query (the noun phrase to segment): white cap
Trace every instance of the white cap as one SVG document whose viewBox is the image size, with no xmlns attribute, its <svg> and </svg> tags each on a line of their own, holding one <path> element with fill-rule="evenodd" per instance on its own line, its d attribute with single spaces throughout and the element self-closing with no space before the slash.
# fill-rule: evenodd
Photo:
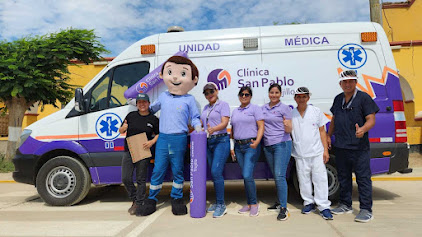
<svg viewBox="0 0 422 237">
<path fill-rule="evenodd" d="M 309 94 L 307 95 L 311 96 L 311 94 L 308 88 L 306 87 L 300 87 L 296 89 L 294 94 L 296 95 L 305 94 Z"/>
<path fill-rule="evenodd" d="M 352 79 L 357 80 L 358 78 L 355 70 L 348 70 L 341 72 L 339 77 L 339 81 L 347 80 L 351 80 Z"/>
</svg>

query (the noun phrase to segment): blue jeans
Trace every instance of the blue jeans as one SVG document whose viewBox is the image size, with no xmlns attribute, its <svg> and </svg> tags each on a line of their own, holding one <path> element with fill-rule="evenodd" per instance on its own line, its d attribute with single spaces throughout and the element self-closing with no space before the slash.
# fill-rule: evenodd
<svg viewBox="0 0 422 237">
<path fill-rule="evenodd" d="M 287 187 L 286 174 L 288 165 L 291 157 L 292 141 L 281 142 L 273 145 L 268 146 L 264 146 L 264 151 L 266 158 L 267 162 L 274 177 L 277 193 L 278 199 L 281 206 L 287 208 L 288 185 Z"/>
<path fill-rule="evenodd" d="M 358 185 L 359 201 L 360 205 L 360 209 L 365 209 L 372 212 L 372 187 L 370 163 L 370 150 L 353 150 L 347 149 L 335 148 L 336 162 L 337 168 L 338 178 L 340 185 L 340 193 L 339 202 L 346 205 L 350 207 L 352 206 L 352 173 L 354 170 L 356 177 L 356 181 Z"/>
<path fill-rule="evenodd" d="M 215 138 L 209 138 L 207 141 L 207 158 L 208 164 L 211 170 L 211 174 L 214 185 L 214 187 L 216 194 L 216 204 L 224 204 L 224 180 L 223 173 L 225 164 L 228 157 L 230 153 L 230 146 L 229 135 Z"/>
<path fill-rule="evenodd" d="M 244 179 L 244 183 L 247 199 L 248 205 L 252 205 L 257 204 L 256 186 L 253 175 L 255 165 L 260 155 L 260 149 L 261 151 L 260 145 L 255 149 L 251 148 L 250 146 L 250 142 L 246 144 L 235 144 L 235 154 L 240 167 L 242 171 L 242 175 Z"/>
<path fill-rule="evenodd" d="M 173 176 L 173 184 L 170 196 L 175 199 L 183 198 L 183 185 L 184 177 L 183 173 L 184 165 L 184 158 L 187 146 L 187 134 L 168 134 L 160 133 L 156 145 L 155 160 L 154 164 L 155 164 L 151 178 L 150 186 L 149 199 L 153 199 L 158 201 L 156 197 L 161 190 L 163 181 L 169 164 L 170 164 Z"/>
</svg>

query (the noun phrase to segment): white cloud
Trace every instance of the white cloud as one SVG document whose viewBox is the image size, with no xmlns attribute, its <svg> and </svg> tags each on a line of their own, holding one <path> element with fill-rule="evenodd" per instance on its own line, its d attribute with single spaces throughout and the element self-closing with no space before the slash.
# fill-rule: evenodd
<svg viewBox="0 0 422 237">
<path fill-rule="evenodd" d="M 80 0 L 64 1 L 42 0 L 0 0 L 0 38 L 10 40 L 29 35 L 36 35 L 59 31 L 68 27 L 94 29 L 103 44 L 112 52 L 109 56 L 115 56 L 132 43 L 151 34 L 165 32 L 168 26 L 175 25 L 183 26 L 187 30 L 197 30 L 270 25 L 277 21 L 281 24 L 296 22 L 305 23 L 328 22 L 364 21 L 369 21 L 369 0 L 268 0 L 264 1 L 258 0 L 198 0 L 194 1 L 188 0 L 143 0 L 123 0 L 119 1 L 103 0 Z"/>
</svg>

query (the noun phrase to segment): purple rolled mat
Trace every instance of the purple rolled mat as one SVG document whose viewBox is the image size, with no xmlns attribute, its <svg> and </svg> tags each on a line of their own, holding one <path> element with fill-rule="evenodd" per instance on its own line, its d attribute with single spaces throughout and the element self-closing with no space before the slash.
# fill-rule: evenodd
<svg viewBox="0 0 422 237">
<path fill-rule="evenodd" d="M 207 141 L 207 137 L 205 132 L 197 132 L 195 131 L 190 134 L 191 139 L 190 144 L 190 184 L 190 216 L 193 218 L 203 218 L 206 214 L 206 183 L 207 161 L 206 157 Z"/>
</svg>

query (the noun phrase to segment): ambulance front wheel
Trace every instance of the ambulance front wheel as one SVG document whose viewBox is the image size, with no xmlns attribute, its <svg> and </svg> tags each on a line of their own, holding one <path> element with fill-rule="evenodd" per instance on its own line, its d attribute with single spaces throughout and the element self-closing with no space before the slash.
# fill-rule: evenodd
<svg viewBox="0 0 422 237">
<path fill-rule="evenodd" d="M 37 190 L 42 199 L 48 204 L 54 206 L 68 206 L 73 205 L 83 200 L 88 193 L 91 185 L 91 177 L 86 167 L 78 160 L 72 157 L 66 156 L 59 156 L 50 160 L 43 165 L 39 171 L 36 180 L 36 184 Z"/>
</svg>

